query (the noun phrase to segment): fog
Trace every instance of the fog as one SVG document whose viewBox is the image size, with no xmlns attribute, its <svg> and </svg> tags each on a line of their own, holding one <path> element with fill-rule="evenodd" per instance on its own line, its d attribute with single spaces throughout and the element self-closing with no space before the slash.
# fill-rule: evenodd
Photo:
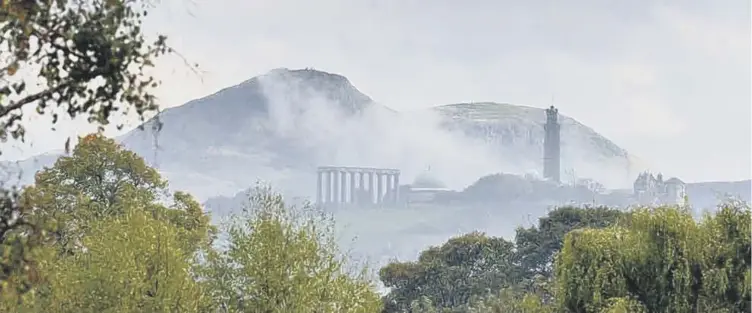
<svg viewBox="0 0 752 313">
<path fill-rule="evenodd" d="M 155 135 L 150 126 L 134 130 L 118 138 L 129 149 L 135 151 L 164 174 L 173 189 L 189 191 L 202 200 L 221 195 L 230 196 L 251 186 L 258 180 L 268 182 L 289 196 L 310 197 L 314 195 L 316 166 L 343 166 L 401 169 L 401 183 L 410 184 L 418 174 L 428 172 L 452 189 L 461 190 L 483 176 L 501 172 L 539 177 L 542 170 L 544 111 L 538 108 L 501 104 L 479 104 L 454 106 L 408 112 L 395 112 L 390 104 L 372 100 L 358 90 L 343 76 L 320 71 L 278 69 L 181 106 L 166 109 L 159 117 L 164 127 Z M 639 160 L 593 130 L 561 113 L 561 161 L 562 179 L 569 184 L 580 178 L 592 178 L 610 188 L 629 188 L 636 175 L 646 167 Z M 30 183 L 36 170 L 53 163 L 55 157 L 45 157 L 38 162 L 34 159 L 7 166 L 18 168 L 24 173 L 23 183 Z M 482 111 L 451 120 L 450 116 L 468 108 Z"/>
<path fill-rule="evenodd" d="M 322 92 L 312 88 L 298 77 L 291 76 L 284 72 L 273 72 L 259 78 L 264 94 L 268 100 L 268 121 L 263 125 L 282 140 L 290 140 L 315 152 L 314 158 L 319 165 L 388 168 L 400 169 L 406 182 L 410 182 L 417 175 L 430 169 L 430 173 L 444 182 L 451 188 L 462 189 L 483 175 L 498 172 L 519 172 L 519 167 L 506 161 L 492 150 L 488 144 L 478 139 L 440 127 L 441 117 L 438 112 L 426 110 L 416 114 L 399 114 L 380 104 L 372 104 L 353 114 L 346 109 L 347 104 L 339 99 L 333 99 Z"/>
<path fill-rule="evenodd" d="M 462 190 L 484 176 L 499 172 L 517 174 L 540 179 L 538 169 L 542 164 L 542 142 L 530 142 L 501 147 L 492 130 L 485 136 L 474 136 L 445 127 L 446 116 L 434 109 L 411 112 L 395 112 L 386 104 L 375 103 L 359 92 L 342 76 L 319 72 L 276 70 L 239 85 L 242 91 L 256 85 L 266 100 L 264 114 L 251 110 L 246 112 L 256 115 L 241 119 L 252 125 L 242 129 L 266 136 L 261 144 L 252 138 L 244 141 L 280 153 L 295 153 L 276 157 L 296 163 L 268 165 L 268 161 L 257 157 L 258 163 L 239 164 L 235 174 L 268 184 L 285 194 L 290 203 L 301 204 L 303 199 L 312 199 L 316 189 L 316 166 L 344 166 L 400 169 L 402 184 L 409 184 L 419 175 L 427 173 L 445 183 L 449 189 Z M 361 208 L 351 206 L 333 212 L 338 226 L 340 242 L 344 249 L 351 248 L 354 255 L 382 265 L 391 258 L 412 259 L 426 246 L 438 244 L 453 236 L 477 230 L 512 238 L 516 226 L 533 224 L 555 201 L 548 200 L 531 203 L 497 203 L 493 205 L 435 203 L 420 207 Z M 216 219 L 221 220 L 231 213 L 238 213 L 248 198 L 244 192 L 234 197 L 212 198 L 207 204 Z M 526 108 L 519 120 L 534 122 L 539 138 L 543 131 L 540 125 L 546 118 L 541 109 L 530 113 Z M 604 167 L 592 162 L 589 167 L 595 171 L 619 173 L 617 179 L 624 181 L 624 172 L 617 161 Z M 578 136 L 582 126 L 568 119 L 561 121 L 572 128 L 565 131 L 572 136 Z M 589 159 L 581 155 L 575 155 L 582 165 Z M 601 153 L 586 146 L 585 152 Z M 514 134 L 526 140 L 529 134 Z M 222 105 L 218 97 L 213 105 Z M 248 107 L 259 104 L 244 102 Z M 573 146 L 581 143 L 569 141 Z"/>
<path fill-rule="evenodd" d="M 283 193 L 290 203 L 300 204 L 307 199 L 312 200 L 316 189 L 316 166 L 337 166 L 392 168 L 401 170 L 401 183 L 410 184 L 419 175 L 426 173 L 443 182 L 448 188 L 460 191 L 487 175 L 498 173 L 525 175 L 510 186 L 492 185 L 481 189 L 490 196 L 505 194 L 510 196 L 484 199 L 482 194 L 463 194 L 461 201 L 432 203 L 407 207 L 371 208 L 349 207 L 334 211 L 341 245 L 358 256 L 382 265 L 391 258 L 412 259 L 426 246 L 443 243 L 449 237 L 476 230 L 512 239 L 516 226 L 533 224 L 553 206 L 595 201 L 597 195 L 570 185 L 578 179 L 592 178 L 611 188 L 629 188 L 638 172 L 646 168 L 639 160 L 591 129 L 560 112 L 562 154 L 561 158 L 563 186 L 541 180 L 544 112 L 538 108 L 509 105 L 477 105 L 480 111 L 456 118 L 457 125 L 447 123 L 450 111 L 428 110 L 397 112 L 358 91 L 345 77 L 324 72 L 280 69 L 267 73 L 211 95 L 165 111 L 159 118 L 165 126 L 155 135 L 149 125 L 118 138 L 126 147 L 136 152 L 159 170 L 170 183 L 171 189 L 188 191 L 206 204 L 217 222 L 241 210 L 246 202 L 244 191 L 260 181 Z M 54 157 L 45 157 L 43 162 L 21 164 L 28 183 L 37 170 L 54 162 Z M 609 200 L 608 194 L 597 201 Z"/>
</svg>

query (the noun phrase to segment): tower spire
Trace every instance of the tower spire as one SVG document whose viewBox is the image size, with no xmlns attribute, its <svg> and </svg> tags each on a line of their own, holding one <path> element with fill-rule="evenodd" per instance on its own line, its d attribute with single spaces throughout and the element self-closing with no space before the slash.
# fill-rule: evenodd
<svg viewBox="0 0 752 313">
<path fill-rule="evenodd" d="M 544 126 L 545 133 L 544 142 L 544 177 L 560 183 L 560 125 L 558 122 L 558 110 L 552 103 L 550 107 L 545 110 L 546 114 L 546 122 Z"/>
</svg>

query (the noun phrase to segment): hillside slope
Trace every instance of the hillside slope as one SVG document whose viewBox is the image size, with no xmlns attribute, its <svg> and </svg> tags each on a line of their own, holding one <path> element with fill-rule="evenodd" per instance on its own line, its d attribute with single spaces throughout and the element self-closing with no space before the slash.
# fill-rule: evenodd
<svg viewBox="0 0 752 313">
<path fill-rule="evenodd" d="M 484 102 L 447 105 L 431 108 L 445 116 L 443 126 L 449 129 L 461 131 L 473 138 L 483 138 L 497 149 L 502 158 L 529 169 L 543 169 L 543 150 L 545 114 L 545 109 L 499 103 Z M 566 182 L 578 178 L 591 178 L 613 188 L 629 186 L 638 173 L 647 167 L 644 163 L 592 129 L 561 113 L 558 121 L 561 125 L 561 158 L 562 180 Z"/>
<path fill-rule="evenodd" d="M 542 126 L 545 116 L 541 109 L 504 104 L 458 104 L 407 114 L 401 114 L 376 103 L 352 85 L 344 76 L 313 70 L 277 69 L 205 97 L 164 111 L 159 118 L 164 126 L 157 134 L 150 129 L 154 121 L 148 121 L 143 130 L 134 130 L 117 139 L 159 169 L 170 180 L 172 188 L 190 191 L 203 200 L 216 195 L 233 195 L 260 180 L 270 182 L 282 191 L 292 195 L 311 196 L 315 187 L 315 168 L 320 165 L 362 166 L 400 168 L 407 183 L 427 168 L 452 188 L 461 189 L 488 173 L 536 173 L 540 171 L 542 154 Z M 562 115 L 563 167 L 579 177 L 590 177 L 616 187 L 630 184 L 635 174 L 633 157 L 591 129 Z M 55 154 L 48 154 L 43 159 L 19 162 L 25 178 L 23 182 L 28 183 L 36 170 L 52 163 Z"/>
</svg>

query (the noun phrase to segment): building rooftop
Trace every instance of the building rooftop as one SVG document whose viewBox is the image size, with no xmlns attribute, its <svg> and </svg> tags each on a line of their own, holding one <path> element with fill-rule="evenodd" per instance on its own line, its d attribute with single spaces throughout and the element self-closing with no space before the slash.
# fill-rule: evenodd
<svg viewBox="0 0 752 313">
<path fill-rule="evenodd" d="M 411 186 L 413 188 L 419 188 L 423 189 L 430 188 L 445 189 L 446 185 L 442 182 L 436 178 L 432 176 L 429 172 L 425 172 L 418 175 L 413 182 Z"/>
</svg>

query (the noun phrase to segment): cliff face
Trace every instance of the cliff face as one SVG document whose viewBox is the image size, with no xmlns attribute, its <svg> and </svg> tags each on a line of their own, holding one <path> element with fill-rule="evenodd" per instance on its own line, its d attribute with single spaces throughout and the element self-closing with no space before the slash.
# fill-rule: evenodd
<svg viewBox="0 0 752 313">
<path fill-rule="evenodd" d="M 543 126 L 545 115 L 542 109 L 494 103 L 457 104 L 403 114 L 376 103 L 353 86 L 344 76 L 313 70 L 277 69 L 205 97 L 164 111 L 159 118 L 164 125 L 158 133 L 152 130 L 155 121 L 148 121 L 142 130 L 134 130 L 117 139 L 128 148 L 138 153 L 168 178 L 172 188 L 190 191 L 202 199 L 217 195 L 232 195 L 262 179 L 293 195 L 310 196 L 315 188 L 315 167 L 322 165 L 385 167 L 401 169 L 406 184 L 428 168 L 451 188 L 459 189 L 490 173 L 538 173 L 542 167 Z M 591 129 L 562 114 L 562 160 L 563 180 L 567 180 L 567 174 L 592 178 L 614 187 L 631 184 L 633 161 L 629 154 Z M 40 159 L 23 161 L 19 165 L 7 164 L 10 168 L 22 168 L 25 183 L 30 183 L 35 171 L 54 162 L 56 154 L 52 153 Z"/>
</svg>

